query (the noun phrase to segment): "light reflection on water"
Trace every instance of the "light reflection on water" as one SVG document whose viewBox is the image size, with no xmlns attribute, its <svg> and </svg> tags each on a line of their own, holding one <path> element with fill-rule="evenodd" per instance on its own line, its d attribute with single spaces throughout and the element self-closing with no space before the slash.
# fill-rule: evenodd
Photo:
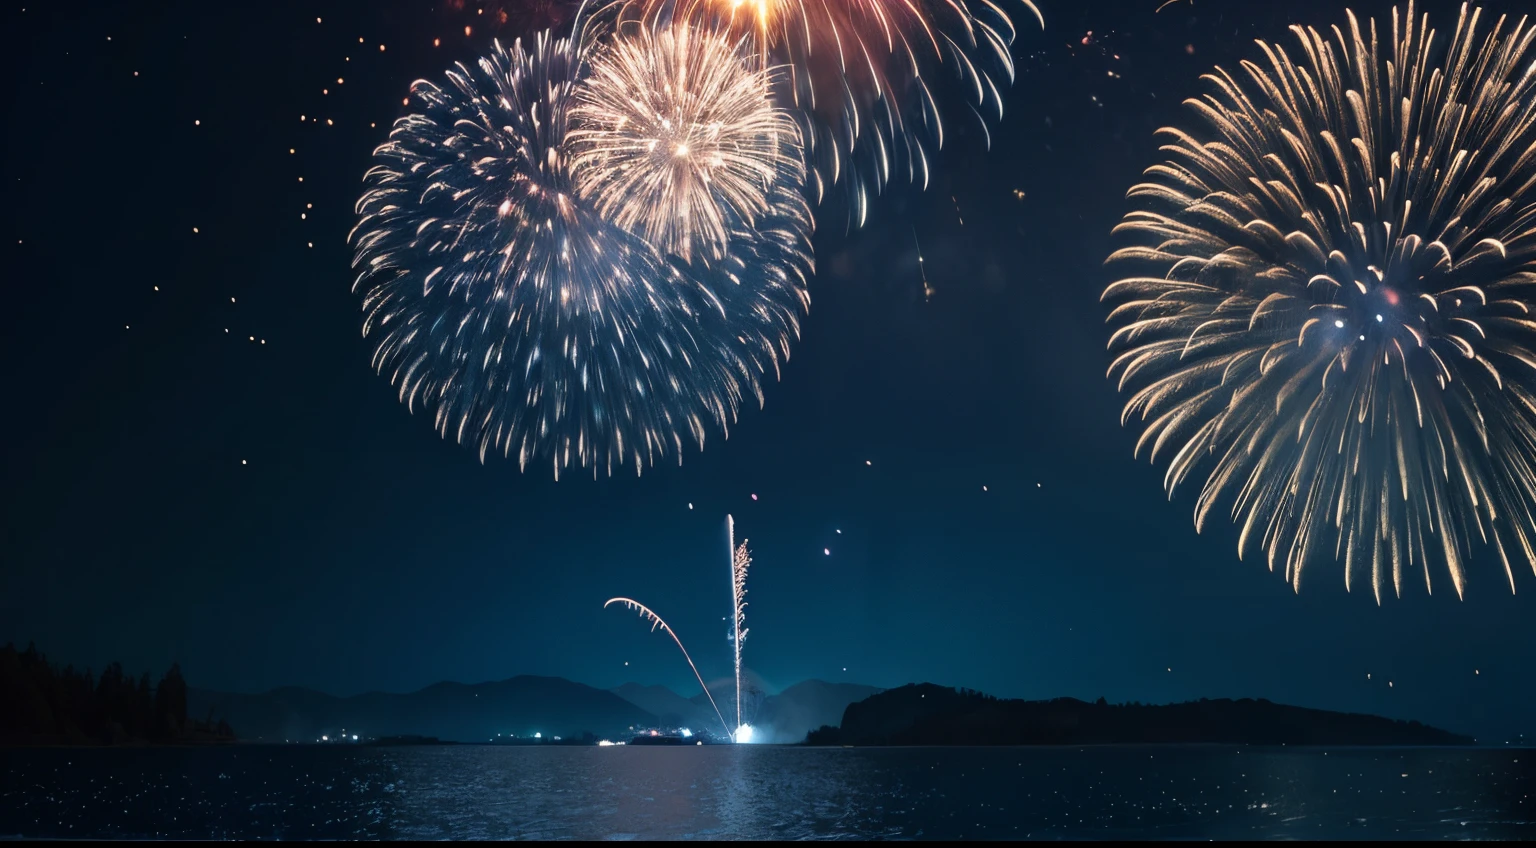
<svg viewBox="0 0 1536 848">
<path fill-rule="evenodd" d="M 436 747 L 386 749 L 244 746 L 214 749 L 63 749 L 6 751 L 0 769 L 0 836 L 65 837 L 490 839 L 1189 838 L 1536 838 L 1531 796 L 1536 752 L 1504 749 L 1274 749 L 1203 747 L 809 749 L 766 746 L 570 748 Z"/>
</svg>

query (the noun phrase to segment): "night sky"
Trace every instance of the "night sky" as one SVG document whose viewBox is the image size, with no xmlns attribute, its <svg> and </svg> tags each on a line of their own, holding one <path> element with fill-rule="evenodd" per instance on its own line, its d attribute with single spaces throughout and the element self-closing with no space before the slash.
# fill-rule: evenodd
<svg viewBox="0 0 1536 848">
<path fill-rule="evenodd" d="M 1529 731 L 1536 643 L 1526 622 L 1536 578 L 1517 569 L 1514 597 L 1495 559 L 1473 561 L 1464 602 L 1442 578 L 1433 597 L 1408 580 L 1402 600 L 1344 591 L 1342 565 L 1314 564 L 1300 596 L 1256 560 L 1236 560 L 1236 530 L 1218 521 L 1197 536 L 1191 516 L 1197 485 L 1166 498 L 1160 468 L 1132 459 L 1136 432 L 1119 426 L 1121 399 L 1106 379 L 1104 265 L 1129 187 L 1157 157 L 1156 127 L 1193 121 L 1179 101 L 1202 92 L 1201 72 L 1257 55 L 1254 37 L 1285 42 L 1288 24 L 1344 24 L 1339 0 L 1179 0 L 1044 0 L 1045 33 L 1019 13 L 1018 76 L 989 153 L 958 111 L 928 192 L 901 186 L 875 202 L 868 226 L 850 234 L 834 211 L 819 218 L 812 312 L 782 378 L 729 435 L 640 476 L 552 478 L 444 441 L 370 367 L 346 241 L 370 152 L 400 113 L 407 87 L 518 33 L 518 16 L 497 27 L 496 5 L 418 0 L 289 3 L 87 2 L 9 4 L 3 332 L 5 507 L 0 523 L 0 640 L 33 641 L 55 661 L 159 670 L 179 659 L 194 686 L 247 692 L 298 684 L 341 694 L 545 673 L 607 688 L 630 680 L 697 691 L 670 641 L 602 601 L 617 594 L 646 601 L 687 641 L 707 678 L 729 671 L 726 513 L 753 548 L 746 663 L 775 689 L 808 678 L 891 686 L 924 679 L 1014 697 L 1164 701 L 1239 695 L 1422 720 L 1495 742 Z M 1419 4 L 1449 30 L 1453 3 Z M 1382 15 L 1391 3 L 1362 0 L 1356 12 Z M 1517 13 L 1521 3 L 1489 0 L 1491 11 Z M 917 244 L 934 294 L 925 299 Z"/>
</svg>

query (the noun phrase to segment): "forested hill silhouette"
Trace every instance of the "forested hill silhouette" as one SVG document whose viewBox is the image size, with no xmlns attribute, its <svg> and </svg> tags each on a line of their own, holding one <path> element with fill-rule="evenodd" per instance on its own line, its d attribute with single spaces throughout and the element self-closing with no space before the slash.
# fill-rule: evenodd
<svg viewBox="0 0 1536 848">
<path fill-rule="evenodd" d="M 912 684 L 878 694 L 847 707 L 840 727 L 825 726 L 807 736 L 808 745 L 989 745 L 1224 743 L 1271 745 L 1473 745 L 1473 739 L 1414 722 L 1282 705 L 1259 699 L 1219 699 L 1164 705 L 1090 703 L 1068 698 L 1045 701 L 1004 700 L 973 691 L 928 684 Z"/>
<path fill-rule="evenodd" d="M 0 745 L 183 743 L 233 740 L 233 731 L 223 722 L 189 720 L 187 706 L 188 687 L 177 664 L 154 685 L 146 672 L 136 680 L 115 662 L 105 668 L 98 679 L 89 670 L 81 674 L 71 666 L 57 671 L 32 644 L 20 652 L 10 643 L 0 650 Z"/>
</svg>

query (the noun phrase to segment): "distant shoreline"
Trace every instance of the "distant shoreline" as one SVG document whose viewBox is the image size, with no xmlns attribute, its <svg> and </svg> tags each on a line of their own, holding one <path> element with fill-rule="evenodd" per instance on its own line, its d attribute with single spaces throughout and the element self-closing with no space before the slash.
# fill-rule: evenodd
<svg viewBox="0 0 1536 848">
<path fill-rule="evenodd" d="M 506 747 L 628 746 L 637 734 L 691 736 L 707 746 L 733 743 L 712 727 L 717 715 L 705 694 L 688 699 L 664 687 L 626 684 L 606 691 L 562 678 L 525 675 L 477 684 L 442 682 L 408 693 L 373 692 L 344 697 L 292 686 L 251 695 L 190 689 L 175 665 L 156 684 L 147 673 L 134 678 L 113 662 L 98 676 L 68 667 L 57 669 L 32 645 L 21 651 L 10 645 L 0 648 L 0 713 L 12 717 L 0 731 L 0 751 L 39 748 L 186 748 L 231 745 L 358 745 L 388 747 L 463 744 Z M 817 747 L 1086 747 L 1228 745 L 1258 748 L 1405 747 L 1481 747 L 1476 739 L 1412 721 L 1278 704 L 1264 699 L 1203 698 L 1174 704 L 1111 703 L 1065 698 L 1031 701 L 998 698 L 973 690 L 922 683 L 887 689 L 812 679 L 763 697 L 747 717 L 761 743 Z"/>
<path fill-rule="evenodd" d="M 1159 749 L 1163 750 L 1231 748 L 1238 749 L 1317 751 L 1375 751 L 1440 749 L 1467 750 L 1536 751 L 1536 744 L 1521 745 L 1436 743 L 1371 744 L 1367 743 L 1320 744 L 1196 742 L 966 744 L 900 744 L 816 745 L 802 743 L 760 743 L 744 744 L 739 747 L 758 749 L 844 750 L 957 749 Z M 434 747 L 577 749 L 602 747 L 588 744 L 519 744 L 443 741 L 415 743 L 356 744 L 344 745 L 313 742 L 276 742 L 240 740 L 226 743 L 154 743 L 139 745 L 43 744 L 0 744 L 0 751 L 40 750 L 107 751 L 162 749 L 260 748 L 359 749 Z M 729 743 L 661 746 L 635 745 L 611 746 L 626 748 L 705 749 L 735 747 Z"/>
</svg>

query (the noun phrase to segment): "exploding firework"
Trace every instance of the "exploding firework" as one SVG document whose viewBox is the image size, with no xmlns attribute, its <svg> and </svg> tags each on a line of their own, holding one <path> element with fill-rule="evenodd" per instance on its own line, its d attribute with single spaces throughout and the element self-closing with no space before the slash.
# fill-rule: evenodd
<svg viewBox="0 0 1536 848">
<path fill-rule="evenodd" d="M 684 656 L 714 710 L 719 718 L 727 736 L 734 738 L 733 734 L 699 673 L 697 668 L 680 639 L 672 629 L 654 612 L 642 604 L 629 598 L 617 597 L 605 602 L 604 609 L 614 604 L 622 604 L 628 609 L 634 610 L 651 625 L 652 631 L 661 630 L 672 638 Z"/>
<path fill-rule="evenodd" d="M 1514 588 L 1510 553 L 1536 566 L 1531 505 L 1536 495 L 1536 220 L 1536 81 L 1529 50 L 1536 33 L 1527 23 L 1483 25 L 1481 12 L 1465 7 L 1447 42 L 1411 6 L 1392 15 L 1389 41 L 1350 14 L 1347 30 L 1292 29 L 1301 44 L 1295 55 L 1261 42 L 1264 60 L 1206 76 L 1214 91 L 1192 104 L 1206 126 L 1195 134 L 1167 128 L 1169 158 L 1129 193 L 1139 207 L 1116 229 L 1141 243 L 1115 252 L 1112 262 L 1139 263 L 1146 273 L 1111 284 L 1113 377 L 1130 392 L 1123 418 L 1145 422 L 1137 450 L 1171 457 L 1164 482 L 1168 491 L 1198 472 L 1205 475 L 1194 519 L 1201 529 L 1218 502 L 1231 500 L 1240 556 L 1256 541 L 1298 590 L 1304 566 L 1320 557 L 1343 558 L 1346 587 L 1366 571 L 1378 602 L 1387 582 L 1399 596 L 1405 571 L 1446 568 L 1459 596 L 1475 541 L 1496 554 Z"/>
<path fill-rule="evenodd" d="M 608 470 L 631 461 L 637 471 L 669 454 L 681 455 L 685 440 L 701 447 L 710 428 L 729 428 L 747 395 L 763 403 L 762 384 L 787 356 L 808 303 L 810 215 L 798 169 L 781 167 L 754 222 L 729 214 L 721 258 L 704 265 L 671 258 L 609 219 L 577 192 L 570 151 L 571 114 L 589 50 L 580 26 L 572 39 L 555 39 L 547 33 L 505 49 L 499 42 L 474 68 L 456 65 L 443 85 L 419 80 L 412 90 L 421 111 L 397 120 L 388 141 L 376 150 L 352 236 L 365 315 L 364 336 L 376 343 L 372 365 L 394 383 L 404 404 L 431 410 L 439 434 L 478 447 L 479 455 L 516 456 L 519 466 L 548 461 L 556 475 L 573 466 Z"/>
<path fill-rule="evenodd" d="M 736 715 L 737 733 L 731 734 L 734 740 L 745 727 L 747 738 L 751 736 L 751 729 L 742 723 L 742 645 L 749 631 L 745 628 L 746 590 L 746 581 L 751 561 L 746 539 L 738 547 L 734 541 L 734 519 L 727 515 L 729 544 L 732 552 L 731 572 L 732 582 L 732 612 L 733 631 L 732 638 L 734 654 Z"/>
<path fill-rule="evenodd" d="M 1009 86 L 1015 73 L 1010 49 L 1016 34 L 1007 6 L 1030 14 L 1044 25 L 1032 0 L 607 0 L 621 17 L 659 23 L 683 22 L 710 26 L 746 41 L 758 68 L 785 66 L 778 90 L 781 100 L 796 107 L 814 169 L 816 197 L 821 198 L 831 185 L 847 180 L 855 222 L 862 225 L 870 192 L 878 192 L 898 173 L 927 185 L 928 168 L 927 143 L 943 144 L 944 130 L 934 86 L 945 80 L 937 71 L 948 66 L 985 131 L 987 115 L 1000 120 L 1003 106 L 998 82 Z"/>
<path fill-rule="evenodd" d="M 751 227 L 767 213 L 775 185 L 803 183 L 804 175 L 798 130 L 788 114 L 772 106 L 770 72 L 747 69 L 736 46 L 725 37 L 680 25 L 658 31 L 632 26 L 593 59 L 591 71 L 578 91 L 570 138 L 577 189 L 603 216 L 665 251 L 691 261 L 698 253 L 718 261 L 729 249 L 733 227 Z"/>
</svg>

